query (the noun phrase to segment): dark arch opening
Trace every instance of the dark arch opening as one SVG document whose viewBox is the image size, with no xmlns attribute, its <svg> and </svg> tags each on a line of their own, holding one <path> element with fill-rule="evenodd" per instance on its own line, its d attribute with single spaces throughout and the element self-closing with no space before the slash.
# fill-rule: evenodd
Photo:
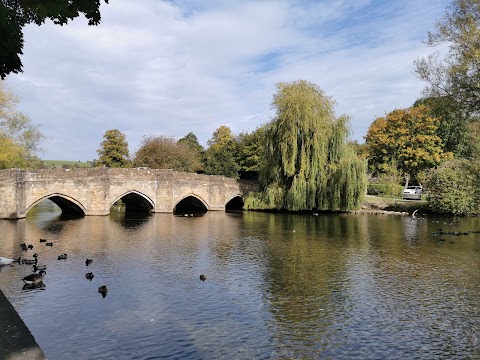
<svg viewBox="0 0 480 360">
<path fill-rule="evenodd" d="M 139 194 L 132 192 L 125 195 L 120 198 L 120 203 L 125 206 L 125 212 L 133 212 L 150 213 L 153 209 L 152 205 L 146 198 Z"/>
<path fill-rule="evenodd" d="M 62 215 L 69 215 L 84 216 L 85 214 L 84 212 L 78 205 L 71 201 L 63 197 L 59 196 L 52 196 L 47 199 L 50 200 L 58 206 L 62 211 Z"/>
<path fill-rule="evenodd" d="M 235 212 L 242 211 L 244 203 L 243 198 L 239 195 L 233 198 L 226 204 L 225 209 L 226 212 Z"/>
<path fill-rule="evenodd" d="M 201 215 L 207 212 L 208 210 L 202 201 L 194 196 L 188 196 L 181 200 L 175 207 L 173 211 L 174 215 Z"/>
</svg>

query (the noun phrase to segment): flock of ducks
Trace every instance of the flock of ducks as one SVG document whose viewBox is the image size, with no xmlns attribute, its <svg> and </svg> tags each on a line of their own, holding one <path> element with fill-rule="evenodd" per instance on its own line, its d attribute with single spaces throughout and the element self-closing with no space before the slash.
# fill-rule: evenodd
<svg viewBox="0 0 480 360">
<path fill-rule="evenodd" d="M 0 257 L 0 266 L 12 266 L 16 263 L 23 265 L 33 265 L 33 273 L 22 278 L 23 284 L 24 282 L 23 290 L 44 288 L 45 286 L 43 282 L 47 269 L 47 265 L 42 265 L 38 264 L 38 254 L 34 253 L 32 259 L 22 258 L 21 256 L 15 259 L 10 258 Z M 98 292 L 105 298 L 108 292 L 107 285 L 103 285 L 98 288 Z M 33 250 L 33 245 L 23 243 L 19 245 L 23 251 Z M 49 247 L 53 247 L 53 242 L 47 242 L 47 240 L 41 238 L 39 241 Z M 95 277 L 92 272 L 85 273 L 85 278 L 91 281 Z M 69 256 L 66 253 L 58 255 L 57 260 L 66 260 Z M 93 259 L 86 259 L 85 263 L 87 267 L 93 263 Z"/>
<path fill-rule="evenodd" d="M 38 264 L 38 254 L 34 253 L 31 259 L 23 258 L 19 257 L 16 259 L 0 257 L 0 266 L 6 266 L 8 265 L 13 266 L 14 263 L 25 265 L 33 265 L 33 273 L 22 278 L 24 284 L 23 289 L 31 289 L 44 288 L 45 286 L 43 280 L 46 274 L 47 266 Z M 105 298 L 108 292 L 107 285 L 103 285 L 98 288 L 98 292 Z M 20 244 L 20 248 L 25 251 L 29 250 L 33 250 L 33 244 Z M 45 244 L 45 246 L 53 247 L 53 242 L 47 242 L 47 240 L 42 238 L 38 241 Z M 91 281 L 95 277 L 92 272 L 85 273 L 85 278 Z M 67 260 L 68 255 L 66 253 L 58 255 L 57 260 Z M 93 259 L 86 258 L 85 265 L 88 266 L 93 263 Z M 200 274 L 199 279 L 204 282 L 208 277 L 204 274 Z"/>
</svg>

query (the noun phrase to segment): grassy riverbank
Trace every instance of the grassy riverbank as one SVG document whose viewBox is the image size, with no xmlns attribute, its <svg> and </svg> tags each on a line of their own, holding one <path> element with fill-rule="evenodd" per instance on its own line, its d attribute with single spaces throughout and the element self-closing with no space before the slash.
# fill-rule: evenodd
<svg viewBox="0 0 480 360">
<path fill-rule="evenodd" d="M 364 210 L 375 211 L 373 210 L 386 211 L 406 212 L 411 213 L 417 209 L 420 211 L 425 211 L 427 204 L 425 200 L 407 200 L 391 198 L 385 198 L 377 196 L 366 195 L 362 203 L 361 209 Z"/>
</svg>

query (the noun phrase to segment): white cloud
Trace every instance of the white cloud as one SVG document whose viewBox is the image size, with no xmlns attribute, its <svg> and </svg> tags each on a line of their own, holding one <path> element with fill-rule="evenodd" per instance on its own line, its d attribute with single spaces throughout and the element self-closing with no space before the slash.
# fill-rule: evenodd
<svg viewBox="0 0 480 360">
<path fill-rule="evenodd" d="M 96 151 L 106 130 L 116 128 L 126 134 L 133 154 L 142 137 L 153 133 L 181 137 L 193 131 L 204 145 L 215 129 L 222 125 L 230 126 L 234 133 L 255 128 L 268 120 L 272 114 L 270 104 L 276 82 L 303 79 L 316 83 L 337 101 L 338 113 L 347 113 L 352 117 L 353 139 L 361 140 L 374 117 L 397 108 L 410 106 L 420 95 L 423 85 L 413 75 L 413 60 L 429 51 L 420 41 L 433 26 L 434 20 L 443 14 L 447 1 L 426 0 L 421 3 L 415 0 L 382 2 L 364 0 L 294 1 L 166 1 L 146 0 L 136 1 L 118 0 L 102 7 L 102 24 L 89 28 L 83 18 L 62 27 L 47 23 L 41 27 L 29 26 L 25 29 L 24 73 L 7 77 L 7 83 L 22 100 L 20 109 L 38 123 L 50 140 L 45 146 L 48 150 L 42 157 L 48 159 L 89 160 L 97 157 Z"/>
</svg>

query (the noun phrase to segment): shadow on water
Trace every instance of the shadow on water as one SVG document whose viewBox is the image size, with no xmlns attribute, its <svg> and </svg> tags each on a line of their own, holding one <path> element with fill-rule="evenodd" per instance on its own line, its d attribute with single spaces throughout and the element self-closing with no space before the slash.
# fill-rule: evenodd
<svg viewBox="0 0 480 360">
<path fill-rule="evenodd" d="M 150 212 L 140 211 L 127 211 L 124 206 L 113 205 L 110 211 L 110 219 L 114 222 L 120 225 L 125 228 L 135 228 L 145 224 L 152 218 L 152 214 Z"/>
<path fill-rule="evenodd" d="M 26 291 L 37 290 L 45 290 L 46 286 L 43 282 L 44 281 L 40 281 L 40 282 L 32 284 L 24 284 L 22 288 L 22 290 Z"/>
</svg>

